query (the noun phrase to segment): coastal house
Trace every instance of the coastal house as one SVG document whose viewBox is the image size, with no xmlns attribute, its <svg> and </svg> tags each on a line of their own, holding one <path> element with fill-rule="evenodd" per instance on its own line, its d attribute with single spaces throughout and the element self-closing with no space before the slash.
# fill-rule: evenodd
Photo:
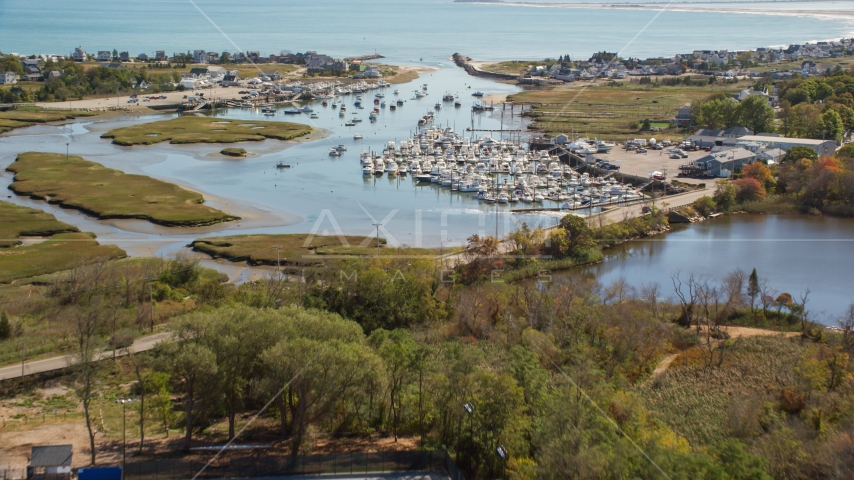
<svg viewBox="0 0 854 480">
<path fill-rule="evenodd" d="M 128 62 L 130 61 L 130 57 L 128 52 L 126 51 L 118 53 L 120 54 L 118 58 L 120 62 Z"/>
<path fill-rule="evenodd" d="M 757 161 L 761 161 L 765 163 L 770 165 L 778 162 L 780 158 L 786 153 L 783 149 L 777 148 L 766 148 L 756 153 Z"/>
<path fill-rule="evenodd" d="M 77 62 L 84 62 L 87 60 L 87 56 L 86 52 L 81 48 L 83 47 L 77 47 L 72 54 L 72 59 Z"/>
<path fill-rule="evenodd" d="M 108 63 L 105 63 L 101 65 L 101 66 L 105 68 L 116 69 L 123 69 L 127 68 L 122 64 L 117 62 L 112 62 Z"/>
<path fill-rule="evenodd" d="M 235 86 L 239 86 L 239 77 L 234 73 L 228 73 L 222 78 L 221 85 L 224 87 Z"/>
<path fill-rule="evenodd" d="M 216 52 L 208 52 L 207 55 L 207 63 L 213 64 L 217 64 L 220 63 L 220 54 Z"/>
<path fill-rule="evenodd" d="M 6 85 L 15 84 L 17 83 L 17 74 L 14 72 L 0 72 L 0 84 Z"/>
<path fill-rule="evenodd" d="M 198 88 L 198 80 L 191 78 L 184 78 L 179 82 L 179 86 L 180 86 L 187 90 L 194 90 Z"/>
<path fill-rule="evenodd" d="M 108 62 L 112 60 L 112 56 L 111 52 L 107 51 L 98 51 L 96 58 L 96 61 L 101 62 Z"/>
<path fill-rule="evenodd" d="M 154 59 L 155 62 L 164 62 L 168 61 L 168 58 L 165 52 L 166 51 L 156 51 Z"/>
<path fill-rule="evenodd" d="M 62 72 L 58 70 L 51 70 L 45 77 L 45 81 L 49 81 L 51 80 L 60 78 L 62 74 Z"/>
<path fill-rule="evenodd" d="M 194 50 L 193 55 L 193 63 L 198 64 L 204 64 L 208 63 L 207 60 L 207 52 L 204 50 Z"/>
<path fill-rule="evenodd" d="M 365 68 L 364 72 L 364 76 L 367 78 L 380 78 L 382 75 L 380 70 L 378 66 L 369 66 Z"/>
<path fill-rule="evenodd" d="M 71 471 L 73 448 L 71 444 L 63 445 L 37 446 L 31 447 L 31 453 L 27 470 L 27 479 L 40 480 L 66 480 L 71 478 Z"/>
<path fill-rule="evenodd" d="M 140 53 L 137 57 L 140 61 L 145 62 L 149 61 L 150 57 L 146 54 L 144 53 Z"/>
<path fill-rule="evenodd" d="M 690 126 L 692 119 L 692 107 L 690 103 L 686 103 L 681 106 L 678 110 L 677 115 L 671 119 L 670 123 L 675 125 L 679 127 L 686 127 Z"/>
<path fill-rule="evenodd" d="M 741 148 L 731 148 L 713 152 L 688 164 L 680 166 L 680 170 L 683 174 L 692 175 L 701 175 L 725 178 L 730 176 L 736 170 L 740 169 L 756 160 L 756 154 L 748 150 Z"/>
</svg>

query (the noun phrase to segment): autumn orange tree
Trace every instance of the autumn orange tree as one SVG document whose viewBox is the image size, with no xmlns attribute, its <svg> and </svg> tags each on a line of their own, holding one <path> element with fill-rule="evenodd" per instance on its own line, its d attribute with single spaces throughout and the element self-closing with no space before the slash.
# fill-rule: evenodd
<svg viewBox="0 0 854 480">
<path fill-rule="evenodd" d="M 747 202 L 761 200 L 765 199 L 766 195 L 765 189 L 757 179 L 748 177 L 736 180 L 732 182 L 735 188 L 737 201 L 742 202 Z"/>
</svg>

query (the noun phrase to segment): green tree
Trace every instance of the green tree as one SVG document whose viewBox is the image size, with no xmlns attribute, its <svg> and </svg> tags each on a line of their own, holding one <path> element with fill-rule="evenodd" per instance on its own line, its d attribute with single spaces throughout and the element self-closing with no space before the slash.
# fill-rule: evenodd
<svg viewBox="0 0 854 480">
<path fill-rule="evenodd" d="M 223 65 L 227 64 L 231 62 L 231 57 L 229 53 L 227 52 L 223 52 L 220 56 L 220 61 Z"/>
<path fill-rule="evenodd" d="M 24 71 L 23 67 L 21 63 L 16 57 L 10 55 L 1 58 L 0 61 L 0 71 L 8 72 L 12 72 L 19 76 L 24 75 Z"/>
<path fill-rule="evenodd" d="M 215 355 L 208 348 L 193 342 L 189 339 L 180 339 L 179 341 L 165 342 L 159 345 L 158 370 L 169 373 L 180 382 L 184 395 L 185 433 L 184 448 L 188 450 L 191 446 L 193 432 L 197 415 L 207 404 L 213 403 L 211 397 L 218 387 L 211 379 L 215 378 L 217 372 Z"/>
<path fill-rule="evenodd" d="M 582 251 L 595 245 L 593 230 L 588 224 L 586 218 L 571 214 L 567 214 L 560 220 L 559 227 L 565 233 L 566 251 L 566 255 L 574 257 L 579 255 Z"/>
<path fill-rule="evenodd" d="M 747 294 L 750 298 L 750 302 L 751 312 L 753 311 L 756 297 L 761 293 L 758 276 L 755 268 L 753 268 L 748 280 Z"/>
<path fill-rule="evenodd" d="M 11 326 L 7 315 L 5 311 L 0 312 L 0 340 L 5 340 L 11 337 Z"/>
<path fill-rule="evenodd" d="M 728 180 L 718 180 L 716 183 L 716 190 L 713 197 L 715 203 L 721 211 L 726 211 L 733 207 L 736 203 L 736 193 L 735 188 Z"/>
<path fill-rule="evenodd" d="M 751 129 L 756 135 L 762 132 L 773 132 L 776 130 L 774 124 L 775 116 L 775 112 L 773 108 L 765 97 L 758 95 L 750 95 L 739 103 L 735 116 L 737 122 L 746 127 Z"/>
<path fill-rule="evenodd" d="M 763 457 L 752 454 L 747 451 L 747 446 L 735 439 L 728 439 L 721 442 L 715 446 L 712 451 L 727 474 L 729 479 L 734 480 L 771 480 L 771 477 L 766 472 L 768 467 L 768 463 Z"/>
<path fill-rule="evenodd" d="M 295 462 L 308 428 L 312 425 L 323 422 L 366 383 L 372 372 L 382 368 L 382 362 L 365 344 L 364 334 L 357 323 L 345 320 L 337 315 L 313 311 L 291 310 L 283 313 L 284 317 L 282 340 L 262 353 L 261 360 L 272 394 L 283 396 L 283 406 L 290 418 L 290 441 L 289 452 Z"/>
<path fill-rule="evenodd" d="M 373 331 L 368 340 L 369 344 L 377 351 L 384 364 L 388 384 L 389 404 L 392 415 L 392 426 L 395 443 L 398 438 L 398 425 L 401 418 L 403 390 L 412 379 L 417 345 L 409 331 L 398 329 L 390 331 L 382 329 Z"/>
<path fill-rule="evenodd" d="M 818 159 L 818 155 L 814 148 L 803 146 L 795 146 L 786 151 L 785 155 L 780 159 L 780 163 L 793 162 L 803 159 L 808 159 L 814 161 Z"/>
<path fill-rule="evenodd" d="M 840 141 L 844 132 L 844 125 L 840 116 L 835 110 L 828 110 L 822 114 L 821 118 L 820 131 L 815 132 L 814 138 L 831 139 L 831 140 Z"/>
</svg>

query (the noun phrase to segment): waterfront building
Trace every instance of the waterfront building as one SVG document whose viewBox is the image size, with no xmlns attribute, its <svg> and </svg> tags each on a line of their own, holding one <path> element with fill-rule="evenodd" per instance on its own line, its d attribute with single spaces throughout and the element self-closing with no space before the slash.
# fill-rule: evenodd
<svg viewBox="0 0 854 480">
<path fill-rule="evenodd" d="M 0 72 L 0 84 L 8 85 L 17 83 L 17 75 L 13 72 Z"/>
<path fill-rule="evenodd" d="M 87 60 L 87 56 L 86 52 L 81 48 L 83 47 L 76 47 L 72 55 L 73 60 L 79 62 L 84 62 Z"/>
<path fill-rule="evenodd" d="M 112 56 L 111 52 L 107 51 L 98 51 L 96 58 L 97 62 L 108 62 L 112 60 Z"/>
</svg>

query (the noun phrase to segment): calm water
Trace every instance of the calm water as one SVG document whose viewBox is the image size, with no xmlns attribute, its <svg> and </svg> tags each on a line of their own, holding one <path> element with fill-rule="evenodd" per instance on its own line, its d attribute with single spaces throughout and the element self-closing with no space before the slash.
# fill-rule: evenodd
<svg viewBox="0 0 854 480">
<path fill-rule="evenodd" d="M 133 55 L 156 50 L 181 51 L 200 49 L 219 51 L 258 50 L 268 54 L 284 50 L 293 51 L 318 50 L 338 57 L 378 52 L 397 62 L 418 62 L 435 65 L 457 51 L 482 60 L 555 57 L 567 53 L 578 59 L 600 50 L 619 51 L 625 56 L 659 56 L 701 49 L 742 49 L 843 37 L 854 32 L 851 19 L 804 18 L 769 15 L 667 11 L 660 14 L 650 11 L 545 8 L 502 5 L 455 4 L 449 0 L 325 0 L 299 1 L 261 0 L 240 3 L 227 0 L 195 0 L 198 10 L 190 0 L 151 0 L 144 2 L 41 0 L 0 0 L 0 48 L 3 52 L 68 54 L 78 45 L 91 52 L 99 50 L 127 50 Z M 768 9 L 808 8 L 808 4 L 782 4 Z"/>
<path fill-rule="evenodd" d="M 670 275 L 680 271 L 683 279 L 691 273 L 720 281 L 732 270 L 739 268 L 748 273 L 755 267 L 760 278 L 767 278 L 771 286 L 779 292 L 788 291 L 794 296 L 810 288 L 808 306 L 825 324 L 835 324 L 835 320 L 854 300 L 853 281 L 854 273 L 854 219 L 822 217 L 775 215 L 742 215 L 723 217 L 688 226 L 675 226 L 670 233 L 627 243 L 609 250 L 605 263 L 582 269 L 581 273 L 594 276 L 605 286 L 622 277 L 635 287 L 652 282 L 659 282 L 666 297 L 674 292 Z"/>
</svg>

